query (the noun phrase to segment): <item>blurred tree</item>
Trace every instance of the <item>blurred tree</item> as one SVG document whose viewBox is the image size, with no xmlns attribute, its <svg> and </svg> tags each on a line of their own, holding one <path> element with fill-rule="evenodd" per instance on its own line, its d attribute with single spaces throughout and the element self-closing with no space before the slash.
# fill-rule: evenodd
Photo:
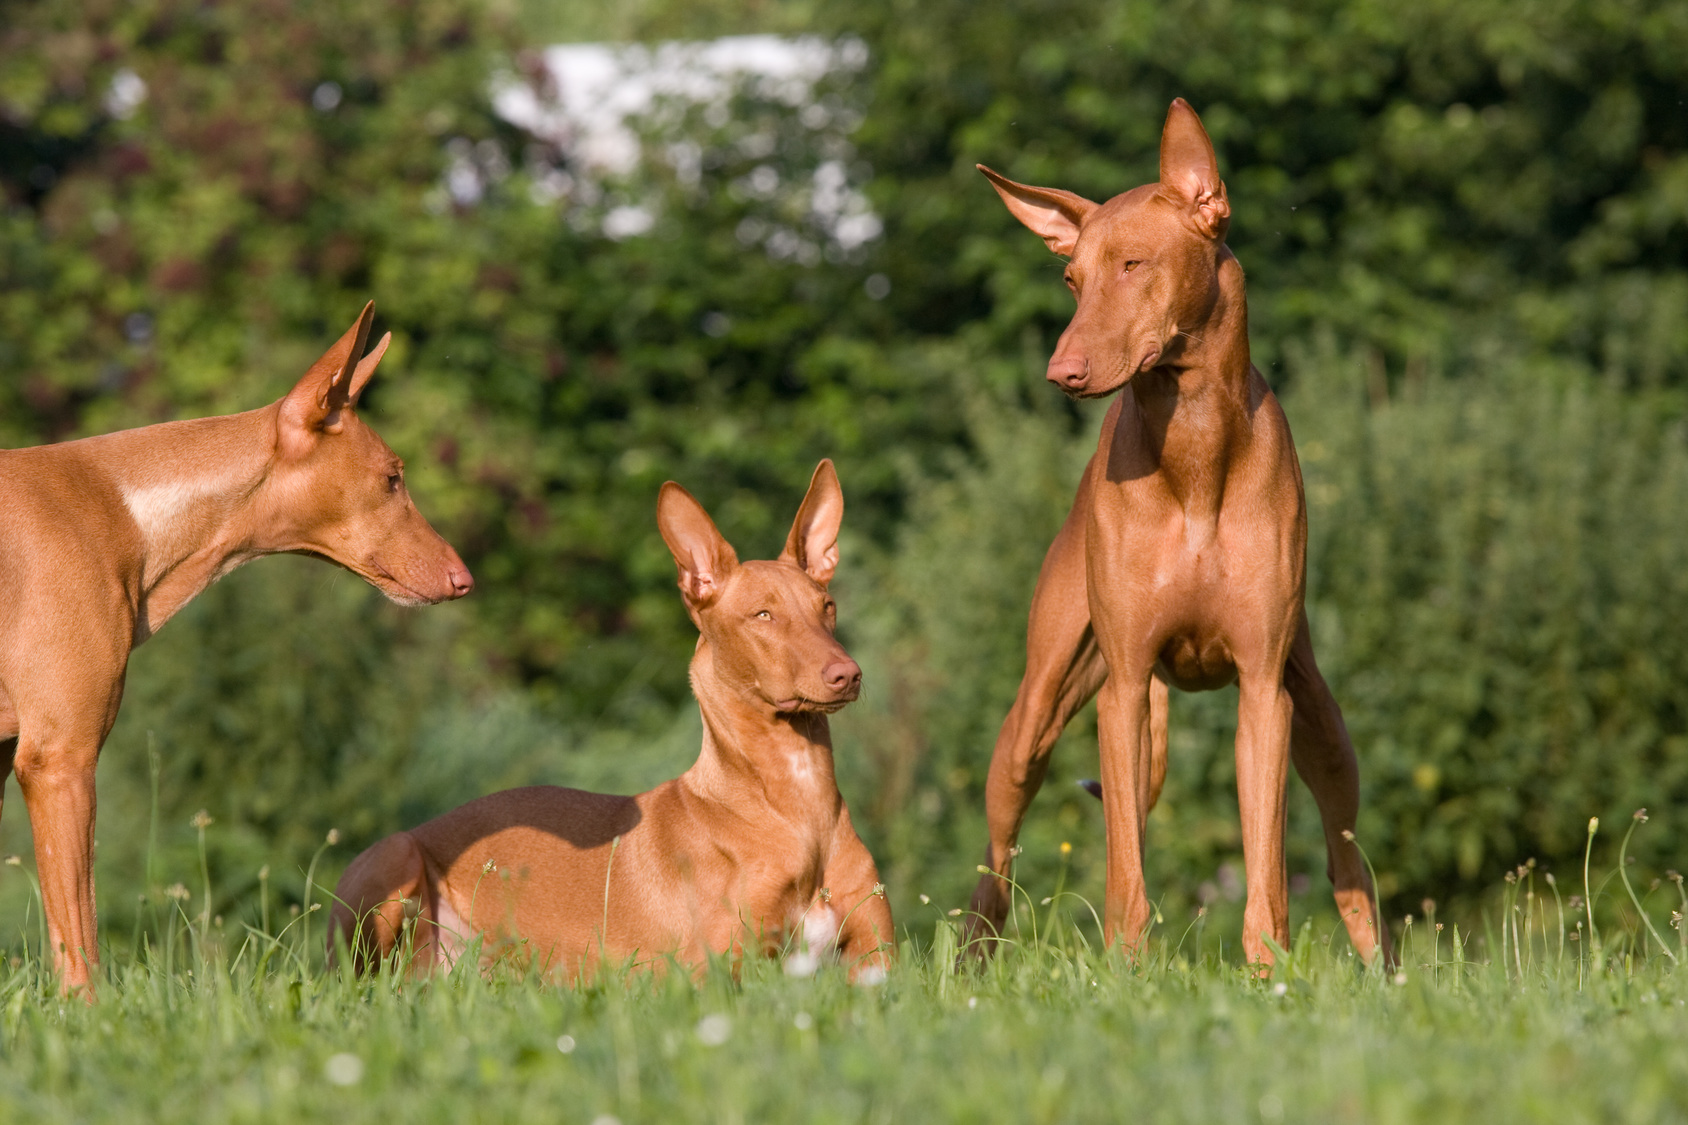
<svg viewBox="0 0 1688 1125">
<path fill-rule="evenodd" d="M 998 349 L 1015 349 L 1028 326 L 1048 341 L 1066 314 L 1054 259 L 991 203 L 972 165 L 981 160 L 1022 181 L 1063 187 L 1098 200 L 1155 177 L 1159 129 L 1172 96 L 1190 99 L 1213 134 L 1235 211 L 1229 240 L 1249 274 L 1256 361 L 1279 378 L 1284 344 L 1322 326 L 1376 351 L 1379 376 L 1393 386 L 1417 370 L 1476 371 L 1499 349 L 1573 357 L 1629 385 L 1688 382 L 1688 113 L 1688 6 L 1644 0 L 1490 0 L 1399 5 L 1362 0 L 1248 4 L 1219 0 L 1095 3 L 1047 0 L 981 8 L 964 2 L 851 3 L 822 7 L 833 27 L 866 37 L 877 61 L 866 123 L 858 138 L 888 230 L 880 263 L 894 282 L 891 312 L 908 328 L 942 335 L 985 320 Z"/>
</svg>

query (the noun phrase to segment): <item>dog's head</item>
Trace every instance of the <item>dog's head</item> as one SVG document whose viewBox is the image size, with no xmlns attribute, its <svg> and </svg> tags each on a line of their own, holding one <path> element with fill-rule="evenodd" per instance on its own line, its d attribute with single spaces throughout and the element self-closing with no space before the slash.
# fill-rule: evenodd
<svg viewBox="0 0 1688 1125">
<path fill-rule="evenodd" d="M 362 354 L 374 311 L 371 301 L 351 328 L 321 357 L 275 407 L 275 461 L 262 498 L 268 549 L 321 556 L 359 575 L 393 601 L 408 605 L 430 604 L 466 595 L 473 587 L 472 577 L 458 555 L 417 510 L 404 483 L 403 462 L 356 413 L 358 399 L 391 342 L 390 332 L 366 356 Z"/>
<path fill-rule="evenodd" d="M 836 711 L 859 695 L 862 671 L 835 638 L 836 606 L 827 589 L 838 563 L 837 539 L 843 513 L 843 497 L 832 462 L 824 459 L 818 466 L 778 560 L 739 562 L 732 546 L 724 539 L 703 507 L 680 484 L 664 483 L 658 501 L 658 526 L 678 568 L 678 582 L 689 613 L 707 646 L 713 676 L 742 696 L 780 713 Z"/>
<path fill-rule="evenodd" d="M 1225 188 L 1219 177 L 1214 149 L 1195 111 L 1181 98 L 1170 106 L 1161 141 L 1160 182 L 1135 188 L 1099 205 L 1067 191 L 1018 184 L 980 165 L 1013 215 L 1068 261 L 1064 279 L 1077 300 L 1077 309 L 1048 363 L 1047 378 L 1073 397 L 1098 397 L 1113 393 L 1146 368 L 1176 363 L 1187 333 L 1204 323 L 1219 295 L 1218 265 L 1230 254 L 1224 245 L 1230 214 Z"/>
</svg>

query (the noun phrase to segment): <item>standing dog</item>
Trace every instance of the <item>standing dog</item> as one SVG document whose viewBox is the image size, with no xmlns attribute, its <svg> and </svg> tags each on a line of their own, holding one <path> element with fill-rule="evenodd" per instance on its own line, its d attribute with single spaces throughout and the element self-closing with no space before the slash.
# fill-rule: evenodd
<svg viewBox="0 0 1688 1125">
<path fill-rule="evenodd" d="M 280 402 L 243 414 L 161 424 L 44 447 L 0 451 L 0 681 L 0 786 L 6 769 L 15 771 L 30 817 L 55 969 L 67 990 L 90 986 L 98 958 L 92 862 L 96 759 L 117 714 L 129 653 L 216 578 L 261 555 L 288 551 L 321 556 L 354 572 L 400 604 L 421 605 L 464 596 L 474 584 L 462 561 L 417 511 L 405 488 L 401 461 L 355 414 L 357 399 L 388 346 L 390 333 L 360 362 L 373 313 L 373 304 Z"/>
<path fill-rule="evenodd" d="M 1349 838 L 1358 808 L 1358 768 L 1338 707 L 1316 667 L 1304 608 L 1306 508 L 1298 464 L 1285 416 L 1249 356 L 1243 272 L 1225 243 L 1230 211 L 1213 148 L 1195 112 L 1180 98 L 1170 108 L 1161 140 L 1160 179 L 1098 205 L 1066 191 L 1016 184 L 981 166 L 1012 214 L 1068 261 L 1064 276 L 1078 306 L 1048 365 L 1047 379 L 1075 398 L 1117 394 L 1069 515 L 1045 559 L 1032 600 L 1025 676 L 996 744 L 987 781 L 988 867 L 973 896 L 973 936 L 989 942 L 1010 909 L 1007 882 L 1020 824 L 1044 777 L 1053 744 L 1074 712 L 1099 691 L 1100 772 L 1108 844 L 1104 939 L 1134 949 L 1151 915 L 1142 870 L 1145 822 L 1165 775 L 1168 683 L 1190 691 L 1239 684 L 1239 723 L 1235 751 L 1247 888 L 1243 944 L 1250 963 L 1270 964 L 1269 938 L 1285 947 L 1289 939 L 1284 841 L 1286 776 L 1291 761 L 1315 797 L 1322 817 L 1335 896 L 1354 946 L 1367 961 L 1389 952 L 1362 857 Z"/>
<path fill-rule="evenodd" d="M 400 945 L 407 920 L 414 920 L 409 963 L 416 973 L 454 964 L 471 938 L 485 936 L 487 960 L 516 948 L 545 971 L 573 979 L 600 962 L 665 957 L 700 968 L 711 954 L 840 952 L 856 981 L 881 976 L 890 957 L 891 919 L 873 860 L 853 829 L 835 778 L 827 715 L 858 697 L 861 670 L 834 638 L 835 605 L 826 590 L 836 568 L 843 499 L 831 461 L 820 462 L 779 560 L 742 563 L 697 501 L 673 481 L 662 486 L 658 525 L 678 567 L 683 600 L 701 635 L 689 671 L 705 725 L 701 755 L 690 771 L 643 794 L 627 798 L 550 786 L 496 792 L 375 844 L 352 861 L 337 887 L 330 927 L 330 954 L 348 944 L 358 969 L 366 972 Z"/>
</svg>

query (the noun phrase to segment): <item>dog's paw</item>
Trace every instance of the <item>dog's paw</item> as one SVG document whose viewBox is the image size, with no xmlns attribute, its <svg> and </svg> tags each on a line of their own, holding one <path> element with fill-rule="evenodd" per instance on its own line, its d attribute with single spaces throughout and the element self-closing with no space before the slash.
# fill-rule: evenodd
<svg viewBox="0 0 1688 1125">
<path fill-rule="evenodd" d="M 852 985 L 863 988 L 877 987 L 885 982 L 888 974 L 883 966 L 873 965 L 861 969 L 851 980 Z"/>
</svg>

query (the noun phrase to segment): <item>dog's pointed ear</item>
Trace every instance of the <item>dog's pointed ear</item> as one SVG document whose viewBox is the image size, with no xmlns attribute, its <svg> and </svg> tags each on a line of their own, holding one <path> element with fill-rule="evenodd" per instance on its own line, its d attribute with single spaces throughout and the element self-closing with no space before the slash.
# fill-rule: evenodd
<svg viewBox="0 0 1688 1125">
<path fill-rule="evenodd" d="M 321 433 L 339 433 L 343 423 L 343 413 L 350 401 L 357 359 L 363 352 L 373 314 L 373 302 L 368 302 L 356 322 L 311 367 L 282 401 L 280 415 L 282 443 L 291 451 L 305 452 Z"/>
<path fill-rule="evenodd" d="M 805 571 L 824 588 L 830 583 L 839 562 L 838 539 L 844 508 L 842 492 L 833 463 L 830 459 L 822 459 L 813 474 L 810 485 L 791 528 L 780 560 L 793 563 Z"/>
<path fill-rule="evenodd" d="M 678 584 L 690 613 L 694 616 L 718 597 L 725 582 L 738 565 L 736 552 L 720 533 L 702 505 L 676 482 L 668 481 L 660 489 L 657 526 L 678 567 Z"/>
<path fill-rule="evenodd" d="M 1053 253 L 1068 258 L 1073 251 L 1083 222 L 1099 205 L 1065 190 L 1029 186 L 1016 183 L 981 164 L 976 166 L 990 181 L 1011 213 L 1029 229 L 1041 237 Z"/>
<path fill-rule="evenodd" d="M 1160 183 L 1170 197 L 1183 206 L 1196 229 L 1209 238 L 1221 240 L 1227 232 L 1230 213 L 1226 189 L 1220 178 L 1215 150 L 1197 114 L 1183 98 L 1176 98 L 1171 104 L 1163 130 L 1160 159 Z"/>
<path fill-rule="evenodd" d="M 348 404 L 355 407 L 366 385 L 384 356 L 390 345 L 392 337 L 390 330 L 377 343 L 374 348 L 357 363 L 349 386 Z"/>
</svg>

